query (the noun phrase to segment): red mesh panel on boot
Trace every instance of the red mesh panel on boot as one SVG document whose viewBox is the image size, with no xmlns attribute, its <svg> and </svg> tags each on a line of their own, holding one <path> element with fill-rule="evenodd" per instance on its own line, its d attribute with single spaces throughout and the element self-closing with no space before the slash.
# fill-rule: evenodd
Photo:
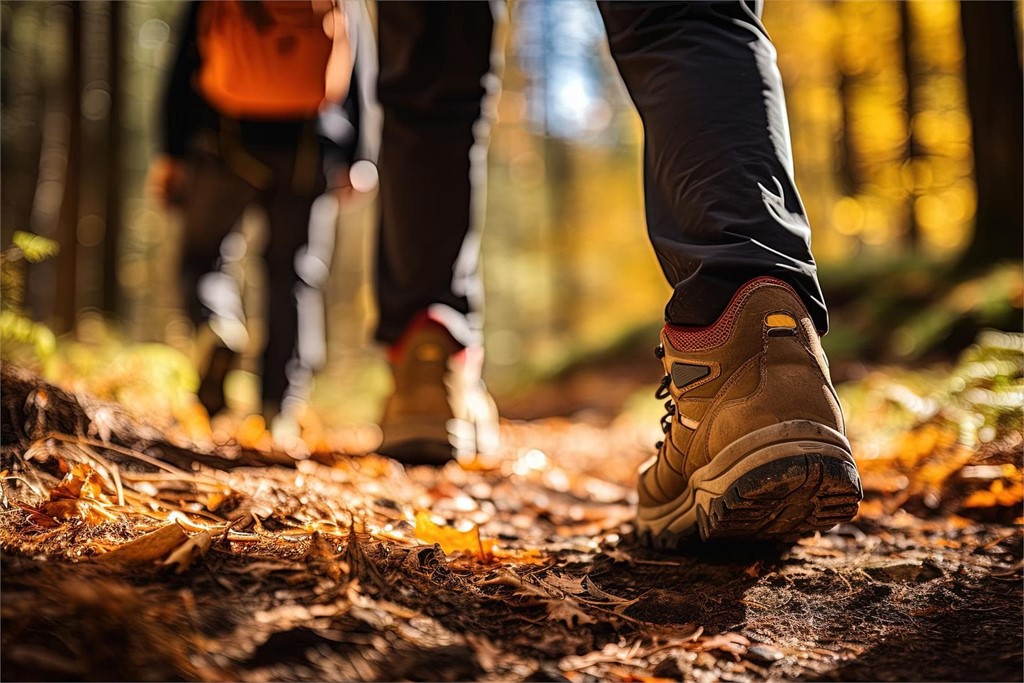
<svg viewBox="0 0 1024 683">
<path fill-rule="evenodd" d="M 739 314 L 746 303 L 755 292 L 765 287 L 783 287 L 796 295 L 787 283 L 772 277 L 761 277 L 750 281 L 737 292 L 717 321 L 711 325 L 703 328 L 683 327 L 666 324 L 664 331 L 666 339 L 676 350 L 703 349 L 715 347 L 725 343 L 731 337 L 732 329 Z"/>
</svg>

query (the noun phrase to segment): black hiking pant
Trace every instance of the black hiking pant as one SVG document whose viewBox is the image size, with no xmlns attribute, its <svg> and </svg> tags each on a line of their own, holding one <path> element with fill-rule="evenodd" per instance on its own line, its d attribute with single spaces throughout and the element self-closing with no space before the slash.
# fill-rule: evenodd
<svg viewBox="0 0 1024 683">
<path fill-rule="evenodd" d="M 330 195 L 319 198 L 325 187 L 315 122 L 247 123 L 221 119 L 216 130 L 202 130 L 189 157 L 191 169 L 189 189 L 182 198 L 184 240 L 180 268 L 183 299 L 194 325 L 208 322 L 229 348 L 240 350 L 222 331 L 232 325 L 244 327 L 245 318 L 237 279 L 221 268 L 226 257 L 230 261 L 237 242 L 224 242 L 248 206 L 258 206 L 265 212 L 267 229 L 261 253 L 265 267 L 266 342 L 263 353 L 262 394 L 264 408 L 278 409 L 291 395 L 303 400 L 313 370 L 323 363 L 325 351 L 322 291 L 333 251 L 336 212 L 325 206 L 327 215 L 310 222 L 318 203 L 335 201 Z"/>
<path fill-rule="evenodd" d="M 612 54 L 642 120 L 645 134 L 644 189 L 648 232 L 662 269 L 674 291 L 664 311 L 668 323 L 701 326 L 713 323 L 740 285 L 758 276 L 775 276 L 791 284 L 803 299 L 821 333 L 827 329 L 827 315 L 810 249 L 810 229 L 794 183 L 785 102 L 774 49 L 759 19 L 760 3 L 735 1 L 681 3 L 599 2 Z M 381 216 L 377 270 L 380 342 L 394 343 L 417 312 L 440 303 L 465 316 L 469 333 L 463 343 L 478 342 L 480 283 L 477 267 L 481 200 L 470 189 L 484 184 L 486 143 L 498 71 L 491 53 L 496 6 L 482 2 L 433 3 L 392 1 L 379 3 L 379 97 L 384 116 L 381 152 Z"/>
</svg>

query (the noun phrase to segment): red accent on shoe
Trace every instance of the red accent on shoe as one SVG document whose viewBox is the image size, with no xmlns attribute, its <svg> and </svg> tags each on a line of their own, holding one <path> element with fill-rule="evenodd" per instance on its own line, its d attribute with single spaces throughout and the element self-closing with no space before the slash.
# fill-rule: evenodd
<svg viewBox="0 0 1024 683">
<path fill-rule="evenodd" d="M 764 276 L 749 281 L 736 292 L 723 312 L 713 324 L 705 327 L 688 327 L 666 324 L 664 329 L 666 338 L 676 350 L 699 349 L 713 348 L 726 342 L 731 336 L 734 323 L 741 309 L 753 293 L 764 287 L 784 287 L 796 296 L 795 290 L 787 283 L 776 278 Z"/>
<path fill-rule="evenodd" d="M 457 345 L 461 346 L 445 325 L 439 320 L 431 315 L 429 309 L 418 312 L 406 327 L 397 341 L 388 348 L 388 360 L 395 364 L 404 352 L 406 346 L 411 338 L 418 332 L 423 329 L 432 326 L 440 327 Z"/>
</svg>

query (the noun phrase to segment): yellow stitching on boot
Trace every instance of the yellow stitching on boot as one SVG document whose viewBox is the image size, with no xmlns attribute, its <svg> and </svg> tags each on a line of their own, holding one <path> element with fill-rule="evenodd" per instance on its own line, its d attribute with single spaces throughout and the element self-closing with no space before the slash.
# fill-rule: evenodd
<svg viewBox="0 0 1024 683">
<path fill-rule="evenodd" d="M 766 316 L 765 322 L 769 327 L 780 328 L 785 328 L 796 329 L 797 324 L 794 318 L 786 314 L 770 314 Z"/>
</svg>

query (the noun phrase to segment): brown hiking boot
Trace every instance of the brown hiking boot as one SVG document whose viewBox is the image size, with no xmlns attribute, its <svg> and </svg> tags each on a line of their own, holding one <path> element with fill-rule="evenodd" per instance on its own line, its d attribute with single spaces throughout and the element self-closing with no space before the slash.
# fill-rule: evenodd
<svg viewBox="0 0 1024 683">
<path fill-rule="evenodd" d="M 382 454 L 410 464 L 443 464 L 452 459 L 471 460 L 478 455 L 490 455 L 498 444 L 498 420 L 497 409 L 481 378 L 482 350 L 479 346 L 464 348 L 441 322 L 424 313 L 411 324 L 399 342 L 391 349 L 390 359 L 394 380 L 394 392 L 387 402 L 381 424 L 383 442 L 378 451 Z"/>
<path fill-rule="evenodd" d="M 229 373 L 238 368 L 241 356 L 240 352 L 249 340 L 243 322 L 214 320 L 199 326 L 196 333 L 194 353 L 196 359 L 200 377 L 200 384 L 197 390 L 197 397 L 210 418 L 226 408 L 225 382 Z"/>
<path fill-rule="evenodd" d="M 845 434 L 844 421 L 818 335 L 799 296 L 785 282 L 765 277 L 750 281 L 739 290 L 717 322 L 703 329 L 665 325 L 656 354 L 663 359 L 666 375 L 656 396 L 668 399 L 663 427 L 667 435 L 655 457 L 640 467 L 637 530 L 640 537 L 657 548 L 672 548 L 699 532 L 701 540 L 746 538 L 759 540 L 788 539 L 804 533 L 828 529 L 855 516 L 862 496 L 861 484 Z"/>
</svg>

